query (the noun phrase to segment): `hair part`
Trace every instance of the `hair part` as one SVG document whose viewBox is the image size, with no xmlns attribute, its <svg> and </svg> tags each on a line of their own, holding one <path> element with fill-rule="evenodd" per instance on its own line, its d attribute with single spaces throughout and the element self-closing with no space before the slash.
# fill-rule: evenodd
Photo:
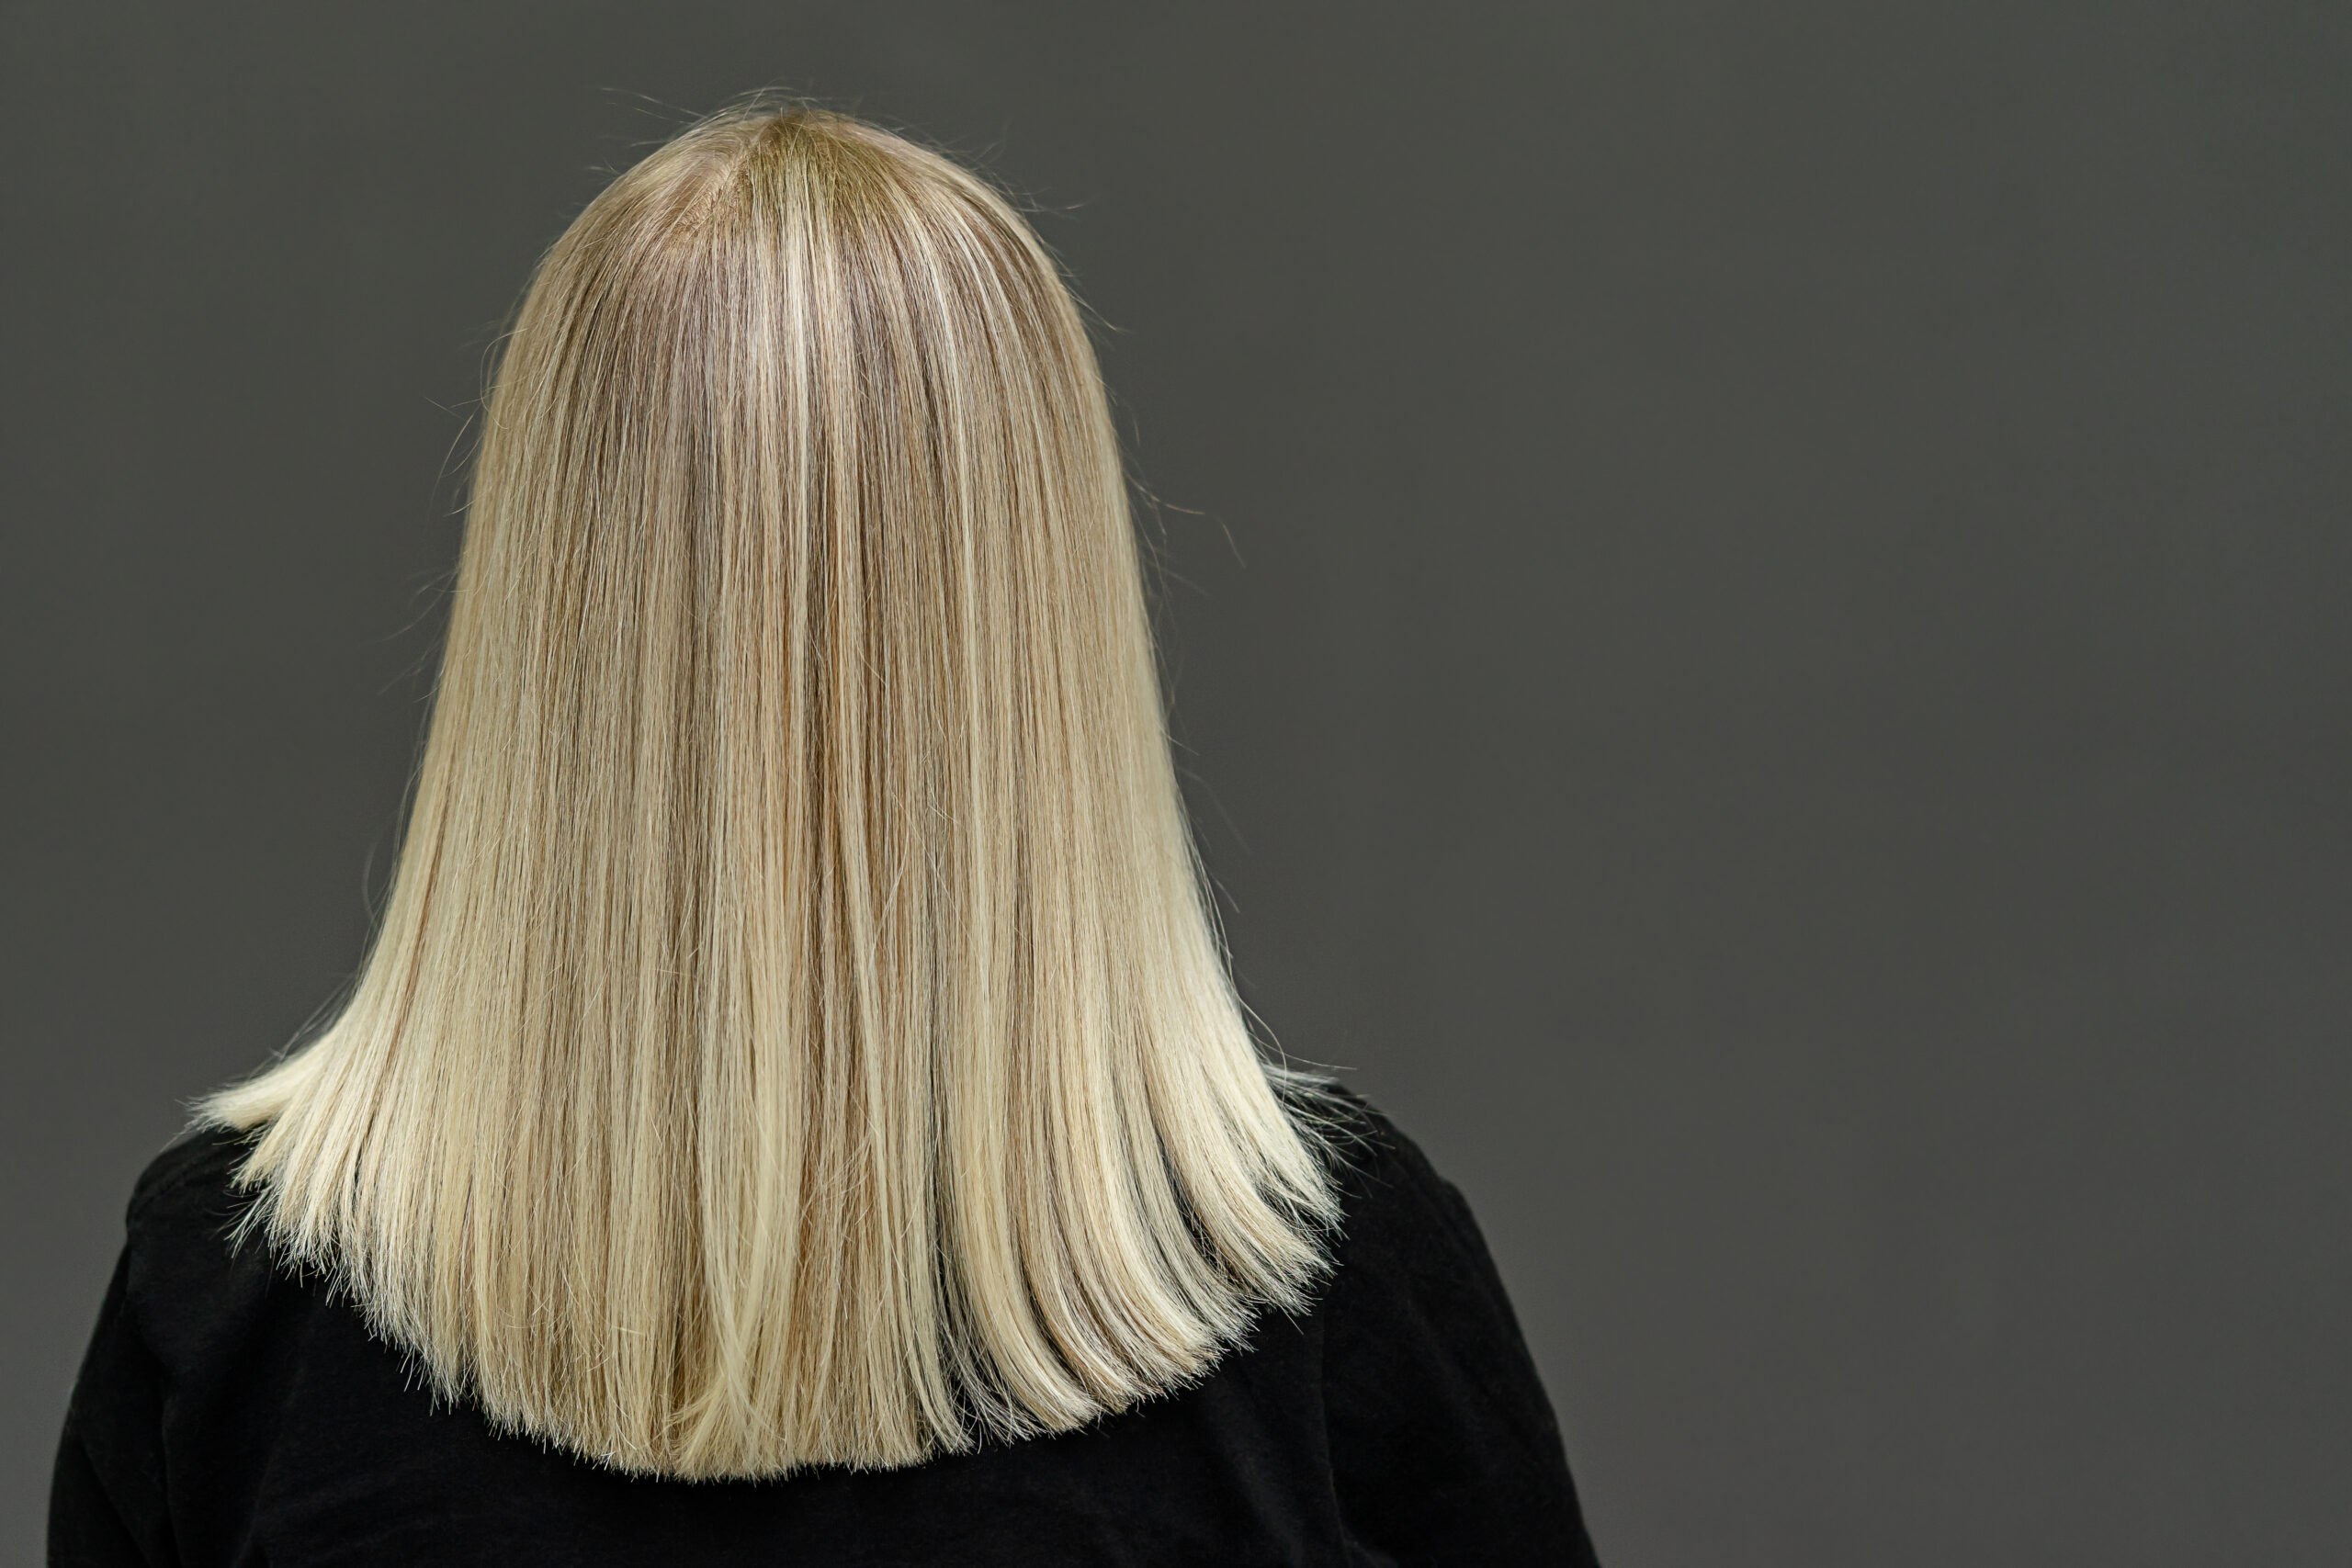
<svg viewBox="0 0 2352 1568">
<path fill-rule="evenodd" d="M 614 181 L 541 259 L 493 377 L 432 718 L 390 896 L 349 1000 L 309 1045 L 200 1107 L 206 1120 L 258 1133 L 240 1179 L 259 1190 L 250 1218 L 285 1258 L 330 1269 L 384 1336 L 500 1424 L 625 1471 L 685 1478 L 772 1476 L 810 1464 L 895 1467 L 997 1438 L 1064 1430 L 1201 1376 L 1265 1308 L 1301 1306 L 1321 1271 L 1334 1199 L 1304 1079 L 1258 1054 L 1226 969 L 1170 762 L 1119 448 L 1087 331 L 1052 257 L 997 192 L 950 160 L 845 116 L 752 106 L 697 123 Z"/>
</svg>

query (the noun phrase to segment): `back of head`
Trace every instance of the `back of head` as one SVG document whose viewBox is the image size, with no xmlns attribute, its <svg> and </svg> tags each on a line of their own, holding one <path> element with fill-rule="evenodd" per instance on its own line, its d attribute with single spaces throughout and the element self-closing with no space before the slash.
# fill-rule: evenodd
<svg viewBox="0 0 2352 1568">
<path fill-rule="evenodd" d="M 852 118 L 754 107 L 702 122 L 630 169 L 592 203 L 541 262 L 493 381 L 431 729 L 385 919 L 348 1003 L 317 1040 L 206 1110 L 259 1135 L 244 1171 L 275 1246 L 335 1273 L 385 1335 L 503 1424 L 626 1470 L 685 1477 L 772 1475 L 811 1462 L 900 1465 L 988 1437 L 1064 1429 L 1200 1374 L 1267 1303 L 1295 1304 L 1314 1276 L 1331 1194 L 1314 1141 L 1250 1041 L 1206 912 L 1169 758 L 1117 446 L 1085 328 L 1050 258 L 1010 206 L 953 162 Z"/>
</svg>

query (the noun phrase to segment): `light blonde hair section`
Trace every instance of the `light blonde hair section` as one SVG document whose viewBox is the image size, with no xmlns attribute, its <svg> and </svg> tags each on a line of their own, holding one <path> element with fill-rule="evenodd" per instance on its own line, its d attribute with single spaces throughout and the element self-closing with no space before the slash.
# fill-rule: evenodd
<svg viewBox="0 0 2352 1568">
<path fill-rule="evenodd" d="M 385 1336 L 498 1423 L 628 1472 L 691 1478 L 770 1476 L 815 1463 L 899 1466 L 981 1440 L 1066 1429 L 1202 1375 L 1266 1306 L 1299 1307 L 1319 1276 L 1334 1200 L 1308 1082 L 1260 1056 L 1227 976 L 1173 779 L 1117 442 L 1086 328 L 1053 260 L 1008 202 L 956 164 L 856 119 L 759 105 L 694 126 L 612 183 L 542 259 L 493 379 L 431 727 L 387 910 L 347 1005 L 304 1049 L 201 1107 L 210 1121 L 259 1134 L 241 1175 L 280 1255 L 331 1271 Z"/>
</svg>

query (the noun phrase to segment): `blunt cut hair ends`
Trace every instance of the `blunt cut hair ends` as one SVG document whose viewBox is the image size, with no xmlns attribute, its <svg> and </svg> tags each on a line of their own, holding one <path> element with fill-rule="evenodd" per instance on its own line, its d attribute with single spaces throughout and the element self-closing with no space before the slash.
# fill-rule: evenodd
<svg viewBox="0 0 2352 1568">
<path fill-rule="evenodd" d="M 315 1040 L 201 1111 L 253 1134 L 250 1221 L 288 1260 L 328 1271 L 448 1395 L 474 1398 L 497 1423 L 626 1472 L 686 1478 L 770 1476 L 811 1464 L 898 1467 L 991 1438 L 1063 1430 L 1201 1376 L 1265 1307 L 1298 1307 L 1320 1275 L 1334 1200 L 1311 1082 L 1260 1056 L 1225 968 L 1170 759 L 1121 459 L 1091 342 L 1055 263 L 1011 205 L 956 163 L 854 118 L 757 105 L 696 124 L 614 181 L 540 262 L 492 381 L 434 711 L 390 897 L 350 999 Z"/>
</svg>

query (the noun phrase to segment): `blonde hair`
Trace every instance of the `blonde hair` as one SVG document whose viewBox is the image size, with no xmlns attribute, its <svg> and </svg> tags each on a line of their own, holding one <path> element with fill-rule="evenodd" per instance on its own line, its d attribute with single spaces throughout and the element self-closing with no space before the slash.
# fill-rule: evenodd
<svg viewBox="0 0 2352 1568">
<path fill-rule="evenodd" d="M 1119 450 L 1087 331 L 1050 255 L 1005 199 L 954 162 L 850 118 L 771 104 L 695 125 L 614 181 L 541 260 L 493 378 L 435 707 L 391 894 L 352 996 L 315 1041 L 201 1108 L 212 1122 L 260 1132 L 239 1177 L 259 1190 L 249 1217 L 285 1258 L 326 1269 L 448 1395 L 470 1395 L 495 1422 L 625 1471 L 684 1478 L 769 1476 L 814 1463 L 899 1466 L 983 1440 L 1065 1429 L 1201 1376 L 1266 1307 L 1300 1307 L 1320 1274 L 1334 1201 L 1308 1082 L 1260 1056 L 1225 968 L 1170 766 Z"/>
</svg>

